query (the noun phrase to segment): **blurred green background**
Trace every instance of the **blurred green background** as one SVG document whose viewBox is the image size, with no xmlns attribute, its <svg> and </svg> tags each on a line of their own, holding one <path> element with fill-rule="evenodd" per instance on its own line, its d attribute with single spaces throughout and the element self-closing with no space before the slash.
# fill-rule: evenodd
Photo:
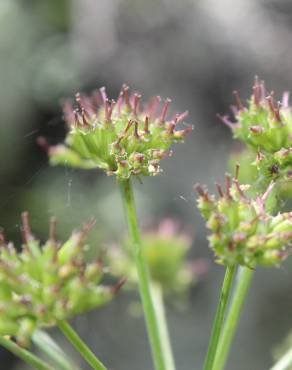
<svg viewBox="0 0 292 370">
<path fill-rule="evenodd" d="M 279 92 L 292 89 L 292 3 L 288 0 L 220 0 L 147 0 L 0 0 L 0 223 L 9 239 L 20 242 L 20 214 L 24 209 L 30 212 L 34 233 L 45 238 L 50 215 L 56 215 L 59 220 L 59 238 L 65 237 L 75 228 L 91 217 L 96 217 L 97 227 L 90 237 L 93 248 L 92 255 L 106 243 L 115 242 L 125 234 L 125 225 L 115 180 L 95 171 L 87 172 L 63 168 L 49 168 L 46 155 L 36 144 L 37 136 L 45 136 L 52 145 L 63 140 L 65 130 L 60 107 L 60 100 L 79 91 L 86 91 L 106 85 L 111 96 L 115 97 L 124 81 L 147 98 L 154 95 L 173 98 L 173 110 L 190 110 L 189 122 L 196 126 L 185 145 L 176 146 L 174 156 L 164 161 L 162 175 L 136 184 L 140 219 L 142 225 L 156 225 L 163 217 L 174 217 L 196 234 L 191 256 L 213 259 L 207 245 L 204 225 L 195 205 L 194 182 L 211 184 L 223 177 L 230 152 L 238 147 L 232 140 L 230 132 L 215 118 L 216 112 L 228 113 L 233 89 L 239 89 L 242 97 L 247 99 L 255 73 L 265 80 L 269 88 Z M 253 284 L 228 365 L 229 370 L 255 370 L 268 368 L 272 362 L 272 351 L 292 329 L 292 262 L 288 261 L 278 270 L 259 269 Z M 123 370 L 130 369 L 148 370 L 152 367 L 143 320 L 129 315 L 129 294 L 121 293 L 112 304 L 101 310 L 76 319 L 74 324 L 81 335 L 111 369 Z M 173 304 L 168 307 L 169 323 L 179 370 L 201 369 L 224 269 L 211 263 L 210 272 L 191 292 L 188 304 L 183 310 L 177 310 Z M 3 350 L 0 369 L 26 369 Z"/>
</svg>

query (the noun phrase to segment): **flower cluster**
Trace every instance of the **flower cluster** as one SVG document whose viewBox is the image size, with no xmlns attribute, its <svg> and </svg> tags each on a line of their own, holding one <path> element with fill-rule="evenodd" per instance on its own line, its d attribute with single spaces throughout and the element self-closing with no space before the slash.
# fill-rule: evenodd
<svg viewBox="0 0 292 370">
<path fill-rule="evenodd" d="M 232 129 L 234 137 L 242 141 L 256 153 L 255 163 L 266 184 L 271 181 L 279 179 L 291 182 L 292 178 L 292 111 L 288 101 L 289 95 L 285 93 L 281 102 L 275 102 L 273 93 L 267 94 L 264 84 L 256 78 L 251 99 L 249 100 L 247 108 L 243 105 L 236 91 L 235 94 L 237 105 L 233 110 L 236 119 L 235 123 L 231 122 L 227 116 L 221 117 L 222 121 Z"/>
<path fill-rule="evenodd" d="M 85 263 L 84 257 L 85 239 L 87 233 L 93 224 L 89 223 L 80 231 L 74 233 L 63 245 L 56 241 L 55 232 L 55 219 L 50 222 L 50 236 L 47 242 L 42 246 L 38 240 L 34 238 L 31 232 L 27 213 L 23 213 L 23 235 L 24 243 L 19 253 L 11 242 L 7 243 L 1 233 L 0 244 L 0 334 L 14 336 L 21 345 L 27 345 L 34 330 L 38 327 L 55 325 L 59 320 L 67 319 L 82 312 L 104 305 L 112 299 L 117 287 L 106 287 L 100 284 L 103 274 L 103 268 L 101 262 Z"/>
<path fill-rule="evenodd" d="M 270 178 L 270 169 L 274 168 L 276 171 L 279 166 L 272 165 L 262 163 L 262 167 L 259 172 L 259 169 L 254 161 L 255 157 L 255 153 L 249 148 L 247 147 L 242 150 L 238 151 L 234 151 L 230 156 L 228 166 L 229 170 L 234 174 L 234 169 L 238 163 L 240 166 L 239 182 L 247 184 L 253 184 L 252 189 L 250 189 L 250 194 L 253 190 L 255 196 L 258 191 L 259 192 L 266 188 L 266 184 Z M 282 181 L 278 177 L 276 180 L 276 185 L 274 188 L 275 197 L 269 199 L 269 208 L 272 209 L 278 206 L 282 206 L 286 203 L 285 201 L 292 198 L 292 180 Z M 282 168 L 282 172 L 284 172 L 283 167 Z M 280 163 L 282 162 L 280 158 Z"/>
<path fill-rule="evenodd" d="M 159 163 L 161 159 L 171 154 L 170 148 L 173 143 L 182 141 L 188 132 L 192 130 L 190 126 L 177 131 L 177 126 L 184 121 L 189 113 L 175 114 L 172 119 L 167 120 L 170 102 L 169 98 L 164 102 L 161 109 L 161 98 L 157 96 L 151 100 L 146 107 L 142 107 L 141 96 L 137 93 L 130 95 L 128 87 L 124 85 L 116 102 L 108 99 L 105 88 L 101 88 L 90 97 L 77 94 L 75 108 L 70 100 L 64 103 L 64 116 L 69 130 L 66 140 L 66 145 L 59 145 L 47 148 L 49 152 L 51 163 L 55 165 L 61 164 L 79 168 L 90 169 L 100 168 L 110 175 L 115 175 L 121 179 L 127 179 L 132 175 L 154 176 L 161 171 Z M 40 144 L 46 145 L 44 138 L 39 138 Z"/>
<path fill-rule="evenodd" d="M 193 261 L 189 263 L 185 260 L 191 246 L 192 241 L 189 235 L 180 231 L 179 224 L 171 219 L 164 219 L 158 226 L 157 230 L 151 230 L 143 234 L 143 250 L 150 273 L 151 279 L 162 287 L 164 293 L 181 293 L 186 291 L 198 278 L 202 274 L 206 271 L 207 267 L 206 263 L 202 260 Z M 116 247 L 112 247 L 107 253 L 110 260 L 111 272 L 118 277 L 127 276 L 129 282 L 135 287 L 138 281 L 131 247 L 127 239 L 123 249 Z M 130 287 L 131 284 L 126 285 Z"/>
<path fill-rule="evenodd" d="M 226 187 L 225 191 L 218 183 L 217 186 L 219 197 L 211 196 L 206 189 L 199 185 L 195 186 L 199 194 L 198 202 L 198 206 L 203 216 L 207 222 L 207 227 L 211 230 L 212 234 L 209 238 L 210 245 L 214 252 L 219 263 L 226 265 L 231 265 L 238 264 L 253 267 L 258 264 L 270 266 L 278 266 L 287 256 L 292 243 L 292 213 L 290 212 L 279 214 L 274 216 L 267 212 L 266 207 L 267 200 L 272 190 L 274 183 L 270 185 L 265 193 L 254 200 L 248 196 L 248 185 L 240 185 L 238 179 L 238 167 L 235 179 L 226 174 Z"/>
</svg>

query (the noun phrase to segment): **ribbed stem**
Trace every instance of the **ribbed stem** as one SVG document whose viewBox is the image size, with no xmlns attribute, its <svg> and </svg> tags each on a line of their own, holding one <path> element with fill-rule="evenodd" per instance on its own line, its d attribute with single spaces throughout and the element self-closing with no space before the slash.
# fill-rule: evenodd
<svg viewBox="0 0 292 370">
<path fill-rule="evenodd" d="M 143 307 L 147 328 L 149 338 L 152 351 L 152 355 L 156 370 L 168 370 L 166 364 L 165 357 L 163 351 L 162 343 L 158 324 L 158 320 L 151 293 L 149 273 L 142 249 L 141 238 L 138 224 L 134 198 L 131 181 L 130 179 L 128 180 L 120 181 L 120 186 L 125 207 L 126 216 L 132 241 L 133 254 L 135 259 L 139 283 L 139 289 Z"/>
<path fill-rule="evenodd" d="M 216 354 L 213 370 L 223 370 L 225 366 L 230 349 L 233 338 L 238 325 L 240 316 L 242 311 L 244 302 L 255 270 L 245 267 L 241 267 L 239 270 L 238 279 L 235 289 L 231 304 L 226 320 L 224 327 L 223 332 L 220 338 L 219 343 Z"/>
<path fill-rule="evenodd" d="M 292 363 L 292 348 L 290 348 L 277 362 L 270 370 L 287 370 L 291 369 Z"/>
<path fill-rule="evenodd" d="M 151 285 L 152 295 L 157 316 L 160 334 L 161 341 L 165 358 L 165 362 L 167 370 L 175 370 L 175 363 L 173 355 L 171 343 L 167 324 L 165 308 L 162 288 L 160 284 L 154 283 L 152 281 Z"/>
<path fill-rule="evenodd" d="M 228 302 L 231 294 L 233 282 L 235 277 L 236 265 L 231 267 L 227 267 L 225 273 L 218 304 L 210 340 L 206 357 L 204 366 L 204 370 L 212 370 L 216 353 L 219 340 L 226 312 Z"/>
<path fill-rule="evenodd" d="M 107 370 L 107 369 L 102 363 L 94 354 L 73 329 L 66 321 L 58 321 L 58 326 L 67 338 L 92 368 L 96 370 Z"/>
<path fill-rule="evenodd" d="M 36 369 L 41 370 L 55 370 L 51 366 L 30 352 L 22 348 L 12 341 L 6 338 L 7 337 L 0 336 L 0 344 L 15 355 L 21 359 L 26 363 Z"/>
<path fill-rule="evenodd" d="M 64 370 L 77 370 L 77 369 L 68 358 L 64 351 L 63 351 L 49 335 L 49 334 L 42 330 L 36 330 L 32 337 L 32 341 L 34 345 L 54 363 L 57 369 Z"/>
</svg>

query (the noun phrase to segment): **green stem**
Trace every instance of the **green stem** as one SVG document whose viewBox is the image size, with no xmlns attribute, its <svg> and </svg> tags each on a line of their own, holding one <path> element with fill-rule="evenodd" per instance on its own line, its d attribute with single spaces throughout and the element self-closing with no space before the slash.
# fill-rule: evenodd
<svg viewBox="0 0 292 370">
<path fill-rule="evenodd" d="M 77 369 L 68 358 L 66 354 L 46 332 L 41 330 L 36 330 L 32 337 L 32 341 L 37 348 L 42 352 L 56 365 L 58 369 L 63 370 L 77 370 Z"/>
<path fill-rule="evenodd" d="M 218 348 L 216 354 L 213 370 L 223 370 L 230 350 L 231 345 L 239 320 L 242 309 L 252 278 L 254 274 L 254 270 L 246 267 L 242 267 L 239 269 L 238 280 L 234 293 L 229 311 L 227 315 L 226 321 L 224 327 L 223 332 L 220 338 Z"/>
<path fill-rule="evenodd" d="M 67 338 L 82 356 L 93 369 L 98 370 L 107 370 L 107 369 L 88 347 L 70 325 L 70 324 L 65 321 L 58 321 L 58 326 Z"/>
<path fill-rule="evenodd" d="M 292 362 L 292 348 L 291 348 L 284 354 L 285 355 L 278 360 L 278 362 L 269 370 L 288 370 L 291 368 Z"/>
<path fill-rule="evenodd" d="M 172 350 L 169 333 L 166 319 L 166 315 L 163 297 L 163 293 L 161 285 L 156 283 L 151 282 L 151 288 L 153 300 L 155 306 L 158 322 L 161 341 L 162 346 L 165 359 L 165 363 L 167 370 L 175 370 L 175 363 L 173 355 Z"/>
<path fill-rule="evenodd" d="M 1 345 L 18 357 L 24 361 L 24 362 L 38 370 L 54 370 L 51 366 L 30 352 L 22 348 L 12 341 L 6 338 L 7 337 L 0 336 L 0 345 Z"/>
<path fill-rule="evenodd" d="M 214 322 L 210 340 L 206 357 L 204 366 L 204 370 L 212 370 L 216 353 L 219 340 L 226 312 L 228 302 L 230 297 L 236 269 L 236 265 L 231 267 L 227 267 L 225 273 L 218 304 Z"/>
<path fill-rule="evenodd" d="M 141 238 L 138 224 L 134 198 L 131 181 L 130 179 L 128 180 L 120 181 L 120 185 L 122 193 L 122 197 L 125 205 L 126 214 L 128 222 L 129 230 L 132 240 L 133 246 L 133 253 L 135 260 L 139 283 L 139 289 L 143 307 L 151 347 L 152 351 L 152 355 L 156 370 L 167 370 L 165 358 L 163 352 L 162 343 L 159 330 L 157 314 L 156 313 L 150 287 L 150 281 L 149 274 L 142 248 Z"/>
</svg>

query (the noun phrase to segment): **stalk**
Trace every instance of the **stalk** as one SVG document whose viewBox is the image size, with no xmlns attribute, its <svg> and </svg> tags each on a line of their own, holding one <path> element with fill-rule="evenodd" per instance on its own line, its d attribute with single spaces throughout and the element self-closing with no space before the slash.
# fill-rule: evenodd
<svg viewBox="0 0 292 370">
<path fill-rule="evenodd" d="M 219 340 L 223 325 L 224 319 L 226 312 L 227 306 L 231 293 L 235 275 L 236 266 L 232 266 L 226 268 L 225 274 L 222 286 L 218 304 L 210 340 L 206 357 L 204 365 L 204 370 L 212 370 Z"/>
<path fill-rule="evenodd" d="M 239 271 L 238 277 L 238 281 L 236 286 L 231 304 L 226 320 L 224 327 L 223 332 L 220 338 L 219 343 L 216 354 L 213 370 L 223 370 L 225 366 L 230 349 L 233 338 L 238 325 L 239 320 L 243 307 L 244 302 L 255 270 L 245 267 L 241 267 Z"/>
<path fill-rule="evenodd" d="M 107 369 L 102 363 L 94 354 L 73 329 L 70 325 L 70 324 L 65 321 L 58 321 L 58 326 L 63 333 L 81 355 L 93 369 L 98 370 L 107 370 Z"/>
<path fill-rule="evenodd" d="M 154 283 L 152 281 L 151 286 L 152 295 L 155 307 L 158 320 L 159 329 L 161 341 L 165 358 L 165 363 L 167 370 L 175 370 L 175 365 L 170 338 L 167 324 L 165 308 L 162 288 L 160 284 Z"/>
<path fill-rule="evenodd" d="M 42 352 L 56 365 L 58 369 L 63 370 L 78 370 L 69 359 L 65 353 L 48 334 L 44 331 L 40 330 L 36 330 L 32 337 L 32 341 L 37 348 Z"/>
<path fill-rule="evenodd" d="M 291 368 L 292 362 L 292 348 L 290 348 L 277 362 L 270 370 L 288 370 Z"/>
<path fill-rule="evenodd" d="M 0 344 L 15 355 L 21 359 L 27 364 L 38 370 L 55 370 L 51 366 L 30 352 L 23 348 L 17 345 L 17 344 L 3 336 L 0 336 Z"/>
<path fill-rule="evenodd" d="M 166 364 L 165 356 L 163 352 L 162 339 L 160 334 L 157 313 L 154 306 L 153 298 L 151 294 L 150 279 L 148 270 L 142 248 L 141 238 L 139 229 L 131 180 L 129 178 L 128 180 L 120 181 L 120 186 L 125 207 L 126 217 L 128 222 L 129 232 L 132 239 L 133 257 L 134 255 L 139 283 L 139 290 L 142 302 L 147 329 L 151 347 L 153 360 L 155 365 L 156 370 L 168 370 Z"/>
</svg>

